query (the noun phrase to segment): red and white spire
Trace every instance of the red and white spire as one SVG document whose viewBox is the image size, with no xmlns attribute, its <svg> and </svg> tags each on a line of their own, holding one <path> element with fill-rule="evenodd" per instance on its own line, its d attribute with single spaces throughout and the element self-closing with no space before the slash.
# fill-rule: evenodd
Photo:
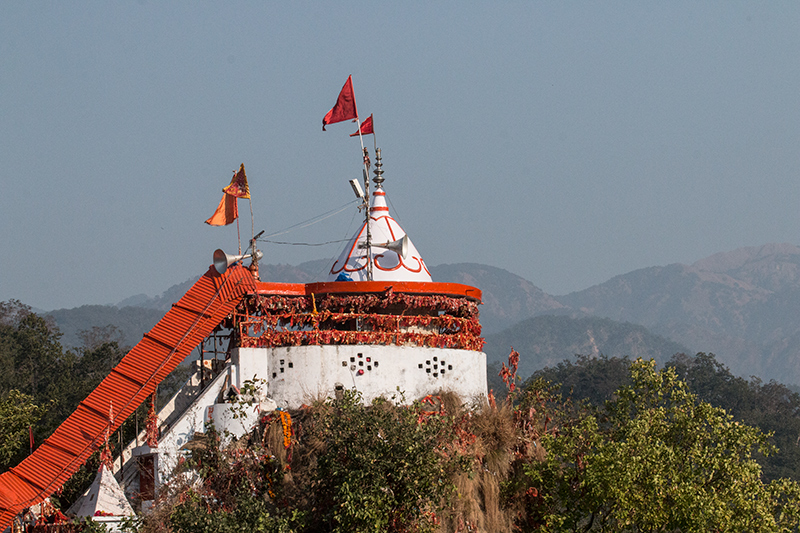
<svg viewBox="0 0 800 533">
<path fill-rule="evenodd" d="M 375 189 L 371 194 L 368 219 L 348 242 L 339 257 L 330 269 L 328 281 L 370 281 L 369 262 L 372 264 L 372 281 L 408 281 L 431 282 L 431 276 L 417 249 L 397 222 L 390 216 L 382 183 L 384 182 L 380 149 L 376 149 Z M 369 223 L 369 237 L 372 245 L 367 244 L 368 235 L 367 225 Z"/>
</svg>

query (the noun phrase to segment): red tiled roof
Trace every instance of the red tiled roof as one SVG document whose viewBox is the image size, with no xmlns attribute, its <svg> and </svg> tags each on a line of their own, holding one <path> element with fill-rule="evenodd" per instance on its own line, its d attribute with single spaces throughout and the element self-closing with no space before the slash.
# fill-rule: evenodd
<svg viewBox="0 0 800 533">
<path fill-rule="evenodd" d="M 58 489 L 103 443 L 111 405 L 113 412 L 111 431 L 116 430 L 155 389 L 158 384 L 230 313 L 245 294 L 255 289 L 255 282 L 250 272 L 241 266 L 233 266 L 222 277 L 211 267 L 159 322 L 122 360 L 100 384 L 35 452 L 15 467 L 0 475 L 0 531 L 10 525 L 16 515 L 25 508 L 40 502 Z"/>
</svg>

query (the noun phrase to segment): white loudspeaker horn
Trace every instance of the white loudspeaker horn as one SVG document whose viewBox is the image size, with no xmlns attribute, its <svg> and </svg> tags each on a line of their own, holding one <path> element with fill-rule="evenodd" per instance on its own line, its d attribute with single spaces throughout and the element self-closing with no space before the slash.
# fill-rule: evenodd
<svg viewBox="0 0 800 533">
<path fill-rule="evenodd" d="M 232 255 L 226 254 L 222 249 L 216 249 L 213 254 L 213 263 L 216 270 L 220 275 L 224 274 L 229 266 L 236 262 L 253 256 L 253 254 L 239 255 Z M 260 251 L 255 251 L 257 261 L 263 257 L 263 253 Z"/>
<path fill-rule="evenodd" d="M 407 235 L 404 235 L 401 239 L 381 244 L 375 244 L 372 246 L 389 249 L 389 250 L 393 251 L 399 255 L 404 259 L 406 259 L 408 254 L 408 246 L 409 240 Z"/>
</svg>

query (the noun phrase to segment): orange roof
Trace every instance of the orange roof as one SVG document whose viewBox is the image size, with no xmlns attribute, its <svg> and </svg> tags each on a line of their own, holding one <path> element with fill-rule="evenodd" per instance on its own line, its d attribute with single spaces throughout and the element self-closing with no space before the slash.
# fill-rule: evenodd
<svg viewBox="0 0 800 533">
<path fill-rule="evenodd" d="M 231 312 L 244 295 L 254 290 L 255 282 L 250 272 L 243 267 L 234 266 L 221 276 L 211 267 L 159 322 L 122 360 L 100 384 L 35 452 L 15 467 L 0 475 L 0 530 L 10 525 L 16 515 L 25 508 L 40 502 L 58 489 L 87 459 L 102 444 L 109 418 L 109 406 L 113 407 L 112 431 L 117 429 L 154 390 L 159 383 Z"/>
</svg>

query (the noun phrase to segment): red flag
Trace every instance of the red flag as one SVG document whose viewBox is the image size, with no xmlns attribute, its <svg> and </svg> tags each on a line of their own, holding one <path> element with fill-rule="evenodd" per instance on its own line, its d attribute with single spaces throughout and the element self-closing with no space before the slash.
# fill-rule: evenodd
<svg viewBox="0 0 800 533">
<path fill-rule="evenodd" d="M 373 118 L 372 113 L 361 125 L 359 130 L 354 133 L 350 135 L 351 137 L 358 136 L 359 132 L 363 135 L 374 134 L 373 125 Z"/>
<path fill-rule="evenodd" d="M 233 223 L 238 217 L 237 199 L 235 196 L 225 193 L 216 211 L 205 223 L 214 226 L 223 226 Z"/>
<path fill-rule="evenodd" d="M 323 119 L 323 132 L 326 125 L 340 122 L 351 119 L 356 119 L 358 115 L 356 105 L 351 76 L 349 76 L 343 87 L 333 108 L 327 113 Z"/>
</svg>

